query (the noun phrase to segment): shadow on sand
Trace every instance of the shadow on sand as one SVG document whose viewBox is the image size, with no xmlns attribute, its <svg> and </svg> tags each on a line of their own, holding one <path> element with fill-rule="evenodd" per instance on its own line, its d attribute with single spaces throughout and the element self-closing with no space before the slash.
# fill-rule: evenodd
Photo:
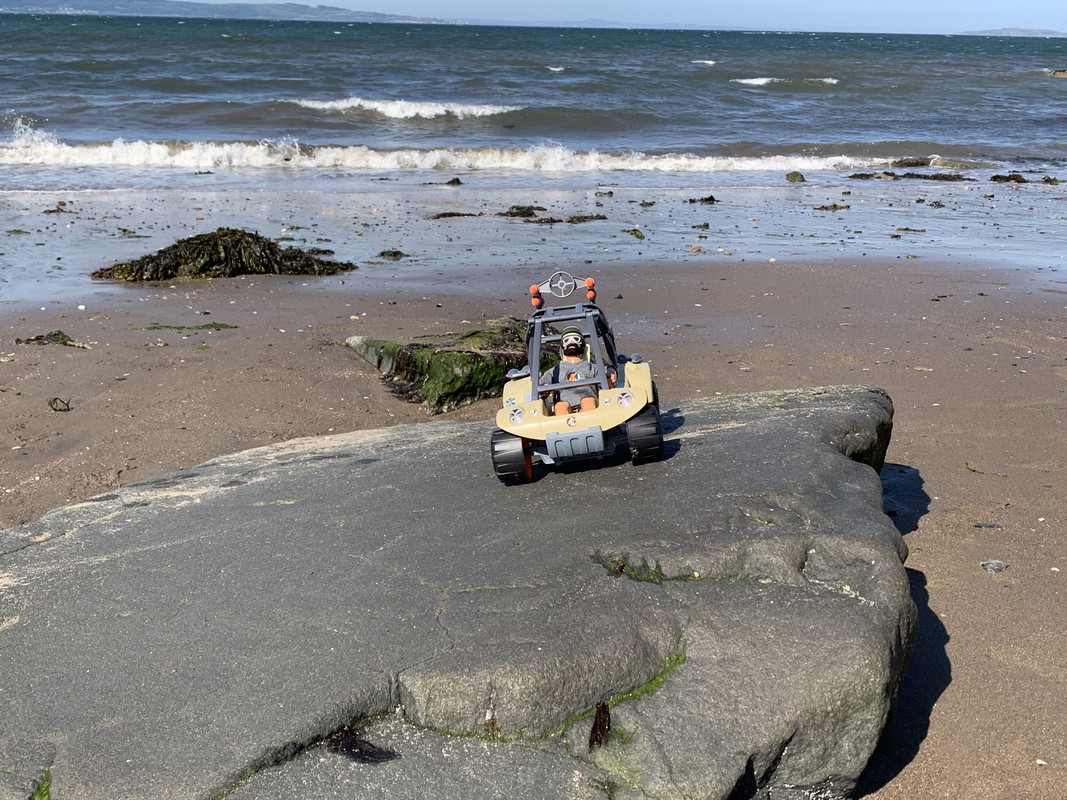
<svg viewBox="0 0 1067 800">
<path fill-rule="evenodd" d="M 951 682 L 952 672 L 946 649 L 949 636 L 942 622 L 930 607 L 925 575 L 917 570 L 907 569 L 911 595 L 918 611 L 917 632 L 909 663 L 898 693 L 895 712 L 857 787 L 856 797 L 863 797 L 874 793 L 894 779 L 913 760 L 928 732 L 930 717 L 935 703 Z M 899 464 L 886 463 L 881 473 L 886 513 L 892 518 L 902 536 L 915 531 L 921 518 L 928 512 L 930 498 L 923 487 L 923 480 L 916 469 Z"/>
</svg>

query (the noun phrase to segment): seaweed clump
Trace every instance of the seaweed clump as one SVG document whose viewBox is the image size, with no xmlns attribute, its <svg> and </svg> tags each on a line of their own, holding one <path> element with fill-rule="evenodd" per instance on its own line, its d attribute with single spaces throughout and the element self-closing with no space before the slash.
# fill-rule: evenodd
<svg viewBox="0 0 1067 800">
<path fill-rule="evenodd" d="M 266 237 L 240 229 L 220 228 L 215 231 L 183 239 L 155 253 L 100 269 L 91 274 L 91 278 L 124 281 L 158 281 L 179 278 L 223 278 L 241 275 L 332 275 L 358 268 L 355 264 L 325 260 L 294 247 L 282 247 Z"/>
<path fill-rule="evenodd" d="M 935 173 L 924 173 L 908 172 L 901 174 L 890 171 L 882 171 L 871 173 L 854 173 L 848 176 L 852 179 L 863 180 L 889 180 L 893 181 L 902 179 L 938 181 L 945 182 L 974 182 L 976 179 L 957 173 L 949 173 L 945 172 Z"/>
<path fill-rule="evenodd" d="M 529 219 L 537 216 L 537 212 L 546 210 L 543 207 L 531 205 L 512 205 L 508 210 L 499 214 L 499 216 L 506 217 Z"/>
<path fill-rule="evenodd" d="M 75 347 L 88 350 L 93 349 L 90 345 L 80 342 L 74 340 L 64 332 L 60 330 L 55 330 L 47 334 L 42 334 L 27 339 L 15 338 L 15 344 L 27 344 L 46 345 L 51 344 Z"/>
<path fill-rule="evenodd" d="M 990 177 L 990 182 L 1019 183 L 1028 183 L 1027 179 L 1019 172 L 1014 171 L 1005 175 L 1003 174 L 995 174 Z"/>
</svg>

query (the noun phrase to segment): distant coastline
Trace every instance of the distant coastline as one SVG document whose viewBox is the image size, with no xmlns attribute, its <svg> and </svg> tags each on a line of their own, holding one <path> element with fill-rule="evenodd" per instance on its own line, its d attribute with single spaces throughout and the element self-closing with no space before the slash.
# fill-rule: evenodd
<svg viewBox="0 0 1067 800">
<path fill-rule="evenodd" d="M 538 21 L 522 22 L 480 19 L 434 18 L 359 11 L 324 5 L 313 6 L 292 2 L 278 3 L 194 2 L 190 0 L 36 0 L 10 3 L 0 0 L 0 14 L 50 14 L 104 16 L 177 17 L 221 19 L 309 21 L 411 24 L 507 26 L 514 27 L 705 30 L 711 27 L 700 25 L 665 25 L 627 23 L 598 19 L 588 19 L 577 21 Z M 957 32 L 950 35 L 971 36 L 999 36 L 1044 38 L 1067 37 L 1067 32 L 1012 27 L 990 30 Z M 733 26 L 716 30 L 740 30 Z"/>
<path fill-rule="evenodd" d="M 961 32 L 957 35 L 986 36 L 1000 36 L 1044 38 L 1067 37 L 1067 32 L 1063 32 L 1047 29 L 1011 28 L 1003 28 L 1001 29 L 978 31 L 969 31 Z"/>
<path fill-rule="evenodd" d="M 312 6 L 296 3 L 220 3 L 190 2 L 186 0 L 34 0 L 22 3 L 5 3 L 0 0 L 0 13 L 29 14 L 57 14 L 107 16 L 179 17 L 198 18 L 283 20 L 292 21 L 318 21 L 380 23 L 408 23 L 458 25 L 467 24 L 461 20 L 430 18 L 358 11 L 322 5 Z"/>
</svg>

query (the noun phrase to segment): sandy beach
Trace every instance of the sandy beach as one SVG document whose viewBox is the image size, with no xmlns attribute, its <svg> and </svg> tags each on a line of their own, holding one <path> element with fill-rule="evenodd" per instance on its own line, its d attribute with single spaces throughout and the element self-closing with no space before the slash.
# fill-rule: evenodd
<svg viewBox="0 0 1067 800">
<path fill-rule="evenodd" d="M 33 285 L 0 306 L 0 402 L 4 439 L 0 455 L 0 529 L 34 519 L 49 509 L 227 453 L 290 439 L 429 419 L 423 410 L 389 395 L 375 371 L 342 344 L 353 333 L 397 338 L 466 329 L 505 315 L 526 315 L 529 278 L 559 267 L 594 277 L 623 349 L 650 359 L 665 407 L 699 395 L 834 384 L 866 384 L 886 388 L 896 405 L 896 422 L 884 477 L 887 509 L 905 537 L 921 627 L 895 721 L 860 793 L 880 800 L 976 797 L 998 800 L 1059 800 L 1067 787 L 1067 586 L 1067 278 L 1004 265 L 964 269 L 948 253 L 959 240 L 890 242 L 876 253 L 854 218 L 830 220 L 841 247 L 769 249 L 770 223 L 747 207 L 701 231 L 693 226 L 707 210 L 673 205 L 670 242 L 641 242 L 612 216 L 610 239 L 511 223 L 504 238 L 427 220 L 431 211 L 477 207 L 470 197 L 432 189 L 409 227 L 442 247 L 440 262 L 412 243 L 403 196 L 386 195 L 347 217 L 297 196 L 286 209 L 222 196 L 160 207 L 129 197 L 114 218 L 57 214 L 43 225 L 39 210 L 57 197 L 5 198 L 7 258 L 36 257 L 43 272 L 63 265 L 57 289 L 44 303 L 33 300 Z M 303 246 L 322 239 L 361 268 L 337 279 L 253 278 L 116 287 L 80 284 L 68 275 L 172 243 L 192 232 L 258 219 L 262 233 L 277 237 L 295 213 L 320 221 L 321 229 L 297 234 Z M 87 348 L 14 343 L 59 329 Z M 383 263 L 375 254 L 389 245 L 423 254 L 412 265 Z M 448 419 L 489 419 L 497 406 L 488 400 L 444 415 Z M 590 193 L 561 202 L 564 212 L 605 202 Z M 762 232 L 745 237 L 723 238 L 746 220 Z M 1049 216 L 1020 214 L 1011 224 L 1040 226 Z M 499 211 L 516 197 L 485 198 L 482 206 Z M 487 451 L 485 470 L 464 480 L 494 481 Z M 115 233 L 119 228 L 151 234 L 146 242 Z M 999 574 L 981 568 L 990 559 L 1008 564 Z M 989 247 L 999 246 L 1003 230 L 989 235 Z M 233 327 L 197 330 L 209 322 Z"/>
</svg>

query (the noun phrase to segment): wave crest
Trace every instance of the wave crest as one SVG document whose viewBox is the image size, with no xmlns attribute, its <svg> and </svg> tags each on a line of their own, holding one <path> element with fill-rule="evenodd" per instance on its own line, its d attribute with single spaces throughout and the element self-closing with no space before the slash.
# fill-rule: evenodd
<svg viewBox="0 0 1067 800">
<path fill-rule="evenodd" d="M 812 78 L 802 78 L 796 79 L 772 77 L 758 77 L 754 78 L 732 78 L 730 82 L 744 85 L 755 86 L 763 86 L 781 84 L 798 84 L 802 85 L 811 84 L 818 84 L 835 85 L 839 83 L 839 79 L 830 77 Z"/>
<path fill-rule="evenodd" d="M 892 157 L 767 155 L 707 156 L 680 153 L 650 154 L 639 152 L 574 151 L 562 146 L 545 144 L 524 148 L 505 147 L 405 149 L 384 150 L 361 146 L 309 146 L 292 139 L 267 140 L 255 142 L 152 142 L 117 139 L 109 143 L 74 145 L 61 142 L 54 135 L 23 127 L 11 142 L 0 144 L 0 166 L 101 167 L 195 171 L 257 169 L 382 171 L 508 171 L 570 174 L 575 173 L 648 172 L 675 173 L 827 171 L 891 167 Z"/>
<path fill-rule="evenodd" d="M 356 97 L 330 101 L 306 100 L 291 101 L 300 106 L 311 109 L 344 113 L 355 111 L 369 111 L 391 119 L 412 119 L 416 118 L 429 119 L 451 116 L 461 119 L 493 116 L 521 110 L 523 106 L 484 105 L 394 100 L 375 100 Z"/>
</svg>

